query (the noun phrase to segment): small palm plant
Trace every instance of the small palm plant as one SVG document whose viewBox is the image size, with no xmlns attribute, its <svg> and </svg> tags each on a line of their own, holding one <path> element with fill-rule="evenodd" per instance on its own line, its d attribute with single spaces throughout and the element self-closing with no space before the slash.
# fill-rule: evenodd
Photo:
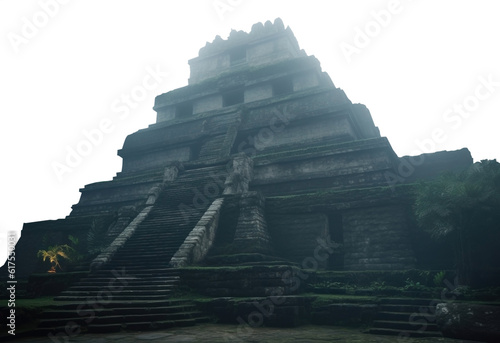
<svg viewBox="0 0 500 343">
<path fill-rule="evenodd" d="M 46 250 L 38 250 L 37 256 L 42 257 L 43 261 L 48 260 L 52 265 L 50 270 L 47 271 L 50 273 L 55 273 L 58 266 L 62 271 L 62 268 L 59 262 L 59 257 L 61 257 L 70 260 L 70 258 L 68 255 L 69 252 L 75 250 L 67 244 L 61 245 L 51 246 Z"/>
</svg>

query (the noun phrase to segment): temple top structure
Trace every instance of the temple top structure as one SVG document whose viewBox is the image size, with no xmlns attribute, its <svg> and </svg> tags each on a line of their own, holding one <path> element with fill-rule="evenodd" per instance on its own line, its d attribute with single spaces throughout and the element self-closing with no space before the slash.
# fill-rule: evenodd
<svg viewBox="0 0 500 343">
<path fill-rule="evenodd" d="M 285 28 L 281 19 L 277 18 L 274 22 L 258 23 L 254 25 L 249 33 L 233 30 L 226 41 L 219 36 L 199 50 L 199 56 L 189 60 L 190 76 L 187 86 L 156 96 L 154 109 L 157 113 L 157 123 L 192 120 L 201 115 L 208 115 L 231 109 L 236 110 L 239 105 L 257 104 L 262 101 L 276 100 L 308 90 L 325 87 L 333 91 L 335 87 L 329 76 L 321 70 L 319 61 L 313 56 L 309 56 L 301 49 L 294 35 L 289 27 Z M 345 102 L 350 102 L 342 91 L 338 91 L 338 96 Z"/>
<path fill-rule="evenodd" d="M 199 56 L 190 60 L 190 75 L 189 84 L 195 84 L 216 76 L 224 72 L 243 67 L 253 67 L 298 57 L 306 56 L 305 52 L 301 50 L 295 37 L 292 31 L 289 27 L 285 28 L 281 19 L 277 18 L 274 22 L 268 21 L 264 24 L 260 23 L 254 24 L 250 32 L 232 30 L 227 40 L 223 40 L 220 36 L 217 36 L 212 43 L 207 42 L 206 46 L 200 49 Z"/>
</svg>

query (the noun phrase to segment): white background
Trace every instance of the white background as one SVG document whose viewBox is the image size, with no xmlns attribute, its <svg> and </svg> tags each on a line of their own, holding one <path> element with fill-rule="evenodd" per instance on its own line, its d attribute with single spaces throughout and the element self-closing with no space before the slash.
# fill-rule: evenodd
<svg viewBox="0 0 500 343">
<path fill-rule="evenodd" d="M 482 101 L 475 95 L 482 78 L 500 83 L 499 7 L 496 1 L 416 1 L 354 1 L 200 0 L 196 1 L 66 0 L 1 0 L 0 5 L 0 147 L 1 151 L 0 186 L 0 260 L 5 261 L 7 248 L 6 237 L 8 231 L 20 232 L 23 222 L 64 218 L 79 199 L 79 189 L 89 183 L 111 179 L 121 168 L 121 160 L 116 153 L 127 135 L 155 122 L 155 112 L 151 109 L 156 95 L 187 85 L 189 75 L 188 60 L 197 56 L 199 49 L 218 35 L 226 39 L 231 29 L 249 31 L 252 24 L 281 17 L 285 25 L 291 27 L 302 49 L 317 57 L 337 87 L 342 88 L 354 103 L 365 103 L 383 136 L 387 136 L 398 156 L 434 151 L 469 148 L 475 161 L 483 159 L 500 159 L 498 123 L 500 104 L 500 84 L 496 84 L 488 94 L 481 88 Z M 74 149 L 86 139 L 83 132 L 98 129 L 104 117 L 113 127 L 76 166 L 58 177 L 53 168 L 54 162 L 65 166 L 68 149 Z M 111 108 L 143 84 L 149 68 L 169 74 L 131 106 L 127 118 Z M 463 118 L 453 111 L 455 105 L 463 106 L 465 101 L 472 110 Z"/>
</svg>

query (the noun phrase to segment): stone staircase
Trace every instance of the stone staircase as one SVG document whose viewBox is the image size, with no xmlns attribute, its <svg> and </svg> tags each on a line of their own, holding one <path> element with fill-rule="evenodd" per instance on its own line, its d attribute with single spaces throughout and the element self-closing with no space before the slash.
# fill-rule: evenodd
<svg viewBox="0 0 500 343">
<path fill-rule="evenodd" d="M 368 332 L 373 334 L 396 335 L 402 337 L 443 337 L 435 322 L 435 301 L 431 299 L 415 298 L 382 298 L 380 301 L 380 310 L 376 316 L 372 326 Z"/>
<path fill-rule="evenodd" d="M 69 335 L 68 330 L 73 333 L 82 331 L 101 332 L 110 332 L 124 330 L 148 330 L 179 326 L 193 325 L 208 319 L 197 311 L 191 302 L 180 299 L 169 299 L 179 281 L 178 271 L 169 267 L 169 261 L 214 199 L 209 195 L 203 195 L 205 186 L 214 183 L 212 176 L 223 171 L 225 166 L 216 166 L 185 171 L 162 191 L 147 218 L 139 225 L 134 234 L 116 254 L 109 263 L 60 294 L 55 300 L 63 302 L 57 308 L 43 313 L 37 332 L 38 334 Z M 180 204 L 192 209 L 187 211 L 181 209 Z M 219 196 L 223 190 L 219 187 Z"/>
</svg>

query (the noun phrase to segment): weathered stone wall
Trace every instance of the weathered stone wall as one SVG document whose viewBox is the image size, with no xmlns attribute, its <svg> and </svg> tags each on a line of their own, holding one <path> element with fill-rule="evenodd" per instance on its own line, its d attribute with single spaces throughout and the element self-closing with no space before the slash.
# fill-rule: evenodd
<svg viewBox="0 0 500 343">
<path fill-rule="evenodd" d="M 274 246 L 277 255 L 285 258 L 297 263 L 301 263 L 307 258 L 314 258 L 315 253 L 319 253 L 315 250 L 320 246 L 318 239 L 325 240 L 328 235 L 328 220 L 326 215 L 321 213 L 309 214 L 295 214 L 291 213 L 286 215 L 268 215 L 267 217 L 269 230 Z M 317 260 L 319 268 L 327 268 L 327 260 Z"/>
<path fill-rule="evenodd" d="M 361 208 L 342 211 L 344 239 L 345 267 L 348 270 L 365 270 L 369 269 L 376 270 L 406 269 L 415 266 L 415 260 L 410 240 L 410 234 L 405 213 L 404 207 L 399 205 L 384 205 L 375 207 Z"/>
<path fill-rule="evenodd" d="M 319 86 L 319 80 L 317 75 L 312 73 L 302 73 L 293 78 L 293 91 L 295 92 L 303 90 L 314 87 Z"/>
<path fill-rule="evenodd" d="M 370 187 L 379 185 L 386 186 L 387 182 L 385 173 L 392 170 L 394 162 L 397 158 L 384 137 L 370 140 L 351 142 L 337 145 L 333 144 L 294 151 L 279 151 L 273 154 L 264 155 L 255 157 L 255 175 L 252 184 L 253 188 L 262 192 L 267 195 L 282 194 L 291 194 L 305 191 L 310 192 L 317 189 L 354 188 Z"/>
<path fill-rule="evenodd" d="M 179 268 L 181 284 L 195 290 L 201 294 L 205 295 L 218 297 L 231 296 L 237 297 L 242 296 L 262 296 L 299 294 L 305 287 L 305 282 L 297 282 L 299 270 L 295 267 L 287 266 L 250 266 L 243 267 L 238 267 L 193 268 Z"/>
<path fill-rule="evenodd" d="M 255 101 L 271 98 L 273 95 L 272 85 L 268 83 L 269 84 L 266 84 L 250 87 L 247 89 L 245 89 L 244 96 L 245 103 Z"/>
<path fill-rule="evenodd" d="M 254 298 L 233 298 L 229 297 L 219 298 L 215 298 L 208 302 L 197 302 L 197 305 L 203 312 L 208 313 L 216 317 L 218 322 L 232 324 L 241 324 L 255 326 L 263 325 L 269 327 L 295 327 L 302 324 L 308 323 L 312 308 L 311 303 L 314 299 L 314 297 L 278 295 L 273 296 Z"/>
<path fill-rule="evenodd" d="M 432 153 L 423 154 L 416 156 L 405 156 L 400 158 L 401 170 L 405 173 L 401 173 L 404 178 L 404 182 L 414 182 L 418 180 L 435 178 L 442 172 L 453 170 L 459 172 L 465 170 L 473 164 L 473 160 L 469 150 L 466 148 L 454 151 L 443 151 Z"/>
<path fill-rule="evenodd" d="M 183 162 L 191 160 L 192 153 L 190 146 L 174 148 L 157 151 L 151 151 L 146 155 L 136 155 L 132 157 L 129 157 L 123 160 L 123 171 L 132 172 L 143 170 L 162 168 L 172 162 L 178 161 Z"/>
<path fill-rule="evenodd" d="M 151 189 L 163 183 L 164 179 L 165 168 L 152 169 L 145 173 L 134 174 L 126 173 L 118 173 L 116 177 L 111 181 L 100 182 L 87 185 L 82 189 L 80 189 L 81 195 L 79 202 L 72 207 L 71 217 L 115 213 L 127 206 L 134 207 L 136 211 L 140 211 L 148 198 Z"/>
<path fill-rule="evenodd" d="M 359 130 L 361 134 L 361 137 L 366 138 L 373 138 L 380 137 L 380 133 L 379 129 L 375 125 L 372 118 L 370 112 L 366 106 L 362 104 L 353 104 L 352 109 L 352 114 L 353 119 L 356 123 Z"/>
<path fill-rule="evenodd" d="M 255 179 L 256 183 L 269 183 L 291 181 L 317 177 L 332 177 L 351 174 L 357 174 L 374 171 L 381 166 L 387 168 L 391 162 L 387 152 L 383 150 L 373 150 L 364 150 L 348 153 L 341 153 L 324 156 L 317 156 L 313 159 L 302 158 L 298 157 L 294 162 L 290 161 L 283 161 L 283 163 L 267 164 L 260 164 L 255 171 Z"/>
<path fill-rule="evenodd" d="M 78 204 L 74 205 L 70 216 L 89 215 L 94 215 L 99 213 L 114 212 L 118 211 L 124 206 L 141 207 L 145 202 L 147 198 L 149 190 L 160 182 L 162 179 L 158 179 L 141 182 L 122 183 L 109 181 L 109 182 L 86 185 L 81 191 L 81 196 Z"/>
<path fill-rule="evenodd" d="M 350 102 L 343 91 L 331 87 L 313 89 L 309 91 L 298 94 L 292 94 L 287 99 L 278 101 L 275 99 L 270 99 L 259 104 L 249 104 L 247 113 L 242 122 L 240 129 L 242 131 L 265 127 L 269 128 L 273 123 L 278 126 L 284 122 L 286 130 L 290 122 L 297 121 L 302 119 L 314 122 L 313 118 L 327 114 L 338 113 L 342 111 L 349 111 Z M 301 136 L 295 138 L 300 142 Z M 329 129 L 335 129 L 333 126 Z M 279 119 L 277 123 L 275 121 Z"/>
<path fill-rule="evenodd" d="M 214 95 L 213 95 L 198 99 L 197 100 L 193 102 L 193 114 L 196 114 L 214 110 L 223 108 L 222 96 L 220 94 L 216 94 Z"/>
<path fill-rule="evenodd" d="M 175 118 L 176 116 L 176 110 L 175 106 L 168 106 L 157 110 L 157 122 L 169 121 Z"/>
<path fill-rule="evenodd" d="M 265 198 L 260 194 L 256 192 L 247 192 L 242 194 L 240 201 L 240 213 L 236 227 L 233 244 L 234 249 L 243 253 L 271 253 L 272 249 L 271 242 L 271 238 L 268 232 L 266 219 L 264 214 Z"/>
</svg>

